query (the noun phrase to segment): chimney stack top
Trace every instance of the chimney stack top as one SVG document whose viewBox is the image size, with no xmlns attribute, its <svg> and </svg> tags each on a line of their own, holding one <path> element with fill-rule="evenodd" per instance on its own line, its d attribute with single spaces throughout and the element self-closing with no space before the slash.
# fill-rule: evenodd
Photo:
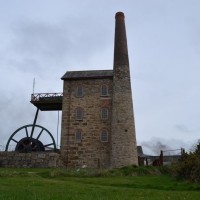
<svg viewBox="0 0 200 200">
<path fill-rule="evenodd" d="M 123 12 L 117 12 L 115 16 L 116 19 L 120 19 L 120 18 L 124 19 L 125 17 Z"/>
</svg>

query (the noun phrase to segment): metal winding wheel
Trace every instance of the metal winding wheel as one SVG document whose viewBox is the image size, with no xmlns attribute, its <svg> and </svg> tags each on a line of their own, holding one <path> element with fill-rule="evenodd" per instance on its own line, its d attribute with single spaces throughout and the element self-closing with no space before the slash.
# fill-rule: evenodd
<svg viewBox="0 0 200 200">
<path fill-rule="evenodd" d="M 45 128 L 41 126 L 34 124 L 29 124 L 31 125 L 26 125 L 21 127 L 14 132 L 10 137 L 7 143 L 6 147 L 6 151 L 8 151 L 9 145 L 11 141 L 14 141 L 16 144 L 15 151 L 24 153 L 28 152 L 45 151 L 45 147 L 52 147 L 54 151 L 56 150 L 56 146 L 55 141 L 51 133 Z M 51 143 L 47 144 L 45 144 L 39 140 L 41 138 L 42 134 L 46 134 L 50 137 Z M 26 136 L 19 140 L 15 139 L 15 136 L 19 135 L 19 133 L 23 133 L 23 131 L 25 135 Z M 34 135 L 34 131 L 36 127 L 39 131 L 38 133 Z M 30 127 L 31 129 L 31 133 L 29 133 Z"/>
<path fill-rule="evenodd" d="M 17 129 L 10 137 L 7 142 L 5 151 L 8 151 L 10 143 L 11 142 L 15 144 L 16 144 L 15 149 L 15 151 L 24 153 L 29 152 L 38 152 L 45 151 L 46 146 L 47 147 L 51 147 L 52 150 L 56 151 L 56 144 L 54 139 L 51 133 L 45 128 L 39 125 L 36 125 L 36 123 L 39 111 L 39 108 L 37 108 L 37 109 L 33 123 L 33 124 L 23 126 Z M 46 143 L 41 141 L 43 135 L 45 135 L 45 139 L 43 136 L 43 140 L 47 142 L 47 141 L 51 141 L 50 143 L 46 144 L 44 144 Z M 22 136 L 19 135 L 21 134 Z M 34 133 L 35 131 L 35 135 Z"/>
</svg>

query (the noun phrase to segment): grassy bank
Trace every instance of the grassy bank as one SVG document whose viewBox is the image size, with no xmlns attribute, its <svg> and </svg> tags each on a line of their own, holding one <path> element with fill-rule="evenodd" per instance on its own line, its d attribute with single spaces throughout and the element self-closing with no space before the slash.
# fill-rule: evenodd
<svg viewBox="0 0 200 200">
<path fill-rule="evenodd" d="M 200 193 L 200 185 L 187 183 L 188 182 L 179 182 L 169 176 L 161 174 L 159 169 L 155 168 L 151 170 L 143 168 L 138 169 L 130 168 L 126 168 L 118 170 L 113 170 L 109 171 L 105 170 L 71 170 L 47 169 L 10 169 L 0 168 L 0 200 L 37 200 L 41 199 L 48 200 L 52 199 L 55 200 L 59 199 L 86 200 L 101 200 L 106 199 L 110 200 L 142 199 L 157 200 L 168 199 L 189 199 L 187 200 L 195 199 L 199 199 Z"/>
</svg>

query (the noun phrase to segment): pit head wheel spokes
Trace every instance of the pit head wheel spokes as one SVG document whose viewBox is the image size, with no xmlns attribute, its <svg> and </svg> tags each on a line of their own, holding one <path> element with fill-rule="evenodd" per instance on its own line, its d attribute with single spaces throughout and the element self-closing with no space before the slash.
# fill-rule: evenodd
<svg viewBox="0 0 200 200">
<path fill-rule="evenodd" d="M 17 144 L 15 148 L 15 151 L 22 152 L 22 153 L 31 152 L 41 151 L 45 151 L 45 148 L 42 142 L 33 138 L 28 137 L 24 137 L 26 138 L 21 139 Z"/>
<path fill-rule="evenodd" d="M 34 128 L 32 124 L 30 125 L 26 125 L 16 130 L 10 137 L 7 143 L 5 152 L 6 151 L 8 151 L 10 143 L 14 143 L 15 145 L 15 151 L 20 152 L 26 153 L 27 152 L 32 152 L 45 151 L 48 147 L 55 151 L 56 151 L 56 146 L 55 141 L 51 133 L 45 128 L 41 126 L 37 125 L 34 126 Z M 43 138 L 43 141 L 40 140 Z M 21 134 L 21 138 L 19 138 L 20 136 Z M 43 136 L 44 134 L 45 138 Z"/>
</svg>

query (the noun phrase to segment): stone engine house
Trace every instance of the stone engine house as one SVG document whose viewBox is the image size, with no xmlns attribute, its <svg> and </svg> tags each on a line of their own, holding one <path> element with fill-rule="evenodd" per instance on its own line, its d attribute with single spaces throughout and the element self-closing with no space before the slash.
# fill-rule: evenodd
<svg viewBox="0 0 200 200">
<path fill-rule="evenodd" d="M 61 147 L 61 154 L 67 164 L 68 167 L 79 167 L 86 166 L 92 168 L 118 168 L 124 166 L 133 164 L 138 165 L 138 160 L 136 146 L 136 139 L 131 88 L 128 52 L 126 34 L 124 15 L 122 12 L 117 12 L 115 18 L 115 32 L 114 59 L 113 70 L 76 71 L 67 71 L 62 78 L 64 82 L 62 109 Z"/>
</svg>

